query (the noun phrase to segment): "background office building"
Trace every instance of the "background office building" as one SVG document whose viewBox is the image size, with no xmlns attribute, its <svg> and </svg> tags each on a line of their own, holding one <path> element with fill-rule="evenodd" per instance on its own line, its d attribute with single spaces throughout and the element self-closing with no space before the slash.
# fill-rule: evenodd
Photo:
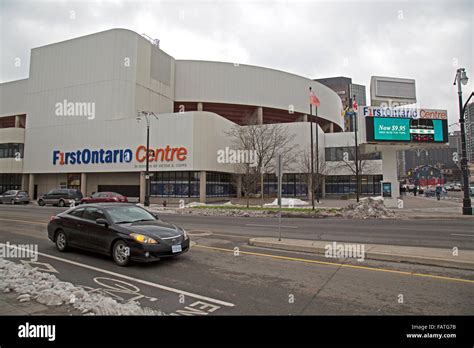
<svg viewBox="0 0 474 348">
<path fill-rule="evenodd" d="M 473 163 L 474 165 L 474 103 L 472 102 L 467 106 L 466 111 L 464 116 L 465 118 L 466 144 L 468 162 Z"/>
<path fill-rule="evenodd" d="M 349 105 L 350 100 L 354 95 L 357 102 L 359 106 L 367 105 L 366 97 L 366 93 L 365 86 L 357 84 L 352 83 L 352 79 L 347 77 L 334 77 L 330 78 L 325 78 L 314 80 L 330 88 L 334 91 L 340 96 L 344 111 L 352 105 Z M 354 129 L 353 118 L 344 116 L 344 131 L 353 131 Z"/>
</svg>

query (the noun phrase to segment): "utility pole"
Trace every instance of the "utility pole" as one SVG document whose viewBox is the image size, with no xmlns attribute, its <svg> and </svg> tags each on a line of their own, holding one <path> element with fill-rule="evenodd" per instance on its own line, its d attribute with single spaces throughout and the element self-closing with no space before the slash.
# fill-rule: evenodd
<svg viewBox="0 0 474 348">
<path fill-rule="evenodd" d="M 149 206 L 150 204 L 150 184 L 149 161 L 149 150 L 150 152 L 149 145 L 150 125 L 150 121 L 149 116 L 154 116 L 157 120 L 158 118 L 155 113 L 151 112 L 143 111 L 139 111 L 138 114 L 137 118 L 137 122 L 141 122 L 142 118 L 141 114 L 145 116 L 147 130 L 146 131 L 146 159 L 145 182 L 145 193 L 144 206 Z"/>
</svg>

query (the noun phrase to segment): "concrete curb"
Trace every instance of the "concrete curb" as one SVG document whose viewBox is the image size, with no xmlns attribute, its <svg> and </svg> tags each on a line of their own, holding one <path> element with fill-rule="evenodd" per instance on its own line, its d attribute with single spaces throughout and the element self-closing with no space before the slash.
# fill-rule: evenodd
<svg viewBox="0 0 474 348">
<path fill-rule="evenodd" d="M 474 270 L 474 251 L 466 250 L 459 250 L 459 256 L 453 256 L 451 250 L 447 249 L 416 247 L 412 247 L 385 245 L 367 244 L 363 243 L 337 242 L 338 245 L 351 244 L 364 244 L 365 248 L 365 259 L 384 261 L 406 262 L 409 263 L 472 270 Z M 316 254 L 325 257 L 326 245 L 334 243 L 331 241 L 319 241 L 288 239 L 283 239 L 279 242 L 277 238 L 250 238 L 249 245 L 266 248 L 290 251 L 305 252 Z M 328 258 L 328 261 L 338 262 L 340 259 Z"/>
</svg>

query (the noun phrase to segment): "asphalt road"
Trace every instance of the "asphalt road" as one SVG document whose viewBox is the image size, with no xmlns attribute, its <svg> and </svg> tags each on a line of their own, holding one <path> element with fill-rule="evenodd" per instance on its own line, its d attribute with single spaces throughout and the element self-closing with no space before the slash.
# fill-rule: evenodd
<svg viewBox="0 0 474 348">
<path fill-rule="evenodd" d="M 282 237 L 300 239 L 365 243 L 395 245 L 447 248 L 457 247 L 468 250 L 474 250 L 474 219 L 421 219 L 401 220 L 393 219 L 371 220 L 324 219 L 289 218 L 283 218 L 281 224 Z M 223 235 L 245 237 L 278 237 L 278 219 L 274 218 L 206 217 L 170 214 L 162 214 L 163 218 L 187 229 L 212 233 L 217 236 Z M 36 221 L 46 221 L 50 216 L 66 209 L 55 207 L 40 207 L 35 205 L 25 206 L 18 206 L 0 205 L 0 218 L 22 219 L 27 215 L 29 219 Z"/>
<path fill-rule="evenodd" d="M 75 250 L 61 254 L 47 238 L 46 225 L 49 216 L 62 210 L 58 208 L 27 206 L 0 206 L 0 243 L 38 244 L 40 255 L 38 263 L 28 265 L 50 271 L 62 280 L 89 287 L 90 291 L 100 291 L 123 301 L 138 300 L 143 306 L 162 310 L 167 314 L 190 315 L 243 315 L 282 314 L 287 315 L 338 314 L 342 315 L 367 314 L 474 314 L 474 272 L 461 270 L 396 263 L 369 261 L 344 261 L 321 258 L 309 254 L 269 250 L 247 246 L 249 235 L 274 236 L 274 228 L 247 225 L 275 225 L 275 219 L 222 218 L 167 216 L 163 217 L 188 229 L 194 244 L 189 252 L 179 257 L 150 264 L 134 264 L 126 268 L 116 266 L 109 258 Z M 354 236 L 358 238 L 370 238 L 370 242 L 386 240 L 416 240 L 410 237 L 409 222 L 421 228 L 412 231 L 436 243 L 454 243 L 444 232 L 462 231 L 465 235 L 473 232 L 460 222 L 438 221 L 430 223 L 431 229 L 423 228 L 423 221 L 355 221 L 291 219 L 282 224 L 293 227 L 285 229 L 286 233 L 299 233 L 319 239 Z M 390 231 L 398 231 L 399 236 L 389 237 Z M 379 237 L 371 237 L 370 231 L 379 231 L 373 234 Z"/>
</svg>

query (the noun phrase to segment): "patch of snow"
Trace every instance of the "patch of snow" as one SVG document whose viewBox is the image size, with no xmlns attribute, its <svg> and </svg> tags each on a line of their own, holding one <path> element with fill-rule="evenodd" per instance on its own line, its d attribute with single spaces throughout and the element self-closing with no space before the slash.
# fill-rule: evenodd
<svg viewBox="0 0 474 348">
<path fill-rule="evenodd" d="M 143 308 L 135 301 L 124 303 L 117 302 L 116 300 L 97 292 L 92 293 L 80 286 L 76 286 L 68 282 L 61 281 L 52 274 L 41 272 L 36 269 L 32 269 L 24 265 L 0 258 L 0 291 L 6 293 L 13 291 L 19 294 L 17 299 L 21 302 L 25 302 L 34 299 L 40 303 L 49 306 L 70 305 L 84 314 L 91 315 L 164 315 L 161 311 L 153 310 L 149 308 Z"/>
<path fill-rule="evenodd" d="M 369 197 L 361 199 L 358 203 L 352 203 L 342 210 L 344 217 L 349 218 L 365 219 L 370 218 L 387 218 L 392 217 L 395 215 L 393 211 L 385 207 L 383 197 L 380 196 L 376 197 Z"/>
<path fill-rule="evenodd" d="M 282 206 L 290 206 L 290 204 L 291 202 L 293 206 L 307 206 L 310 204 L 309 203 L 300 199 L 294 198 L 293 199 L 289 198 L 282 198 Z M 278 199 L 276 199 L 271 203 L 264 204 L 264 206 L 272 207 L 274 206 L 278 206 Z"/>
</svg>

